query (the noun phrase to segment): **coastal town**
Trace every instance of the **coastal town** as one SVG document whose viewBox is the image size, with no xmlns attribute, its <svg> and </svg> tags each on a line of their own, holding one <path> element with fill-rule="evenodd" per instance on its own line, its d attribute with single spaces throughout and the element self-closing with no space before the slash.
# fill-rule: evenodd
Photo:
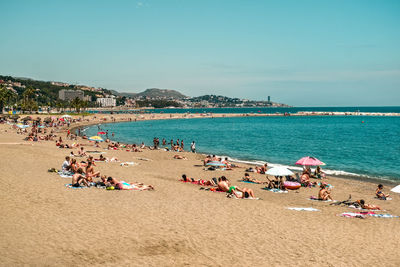
<svg viewBox="0 0 400 267">
<path fill-rule="evenodd" d="M 212 94 L 195 97 L 186 96 L 176 90 L 151 88 L 139 93 L 123 93 L 113 90 L 109 90 L 105 88 L 51 81 L 51 82 L 40 81 L 24 78 L 16 78 L 9 76 L 0 76 L 0 107 L 7 111 L 36 111 L 51 110 L 64 111 L 68 108 L 77 110 L 82 110 L 100 108 L 106 108 L 110 109 L 117 108 L 121 109 L 150 108 L 209 108 L 232 107 L 238 108 L 243 107 L 289 107 L 288 105 L 274 102 L 271 101 L 271 96 L 267 96 L 262 100 L 255 100 L 226 97 Z"/>
</svg>

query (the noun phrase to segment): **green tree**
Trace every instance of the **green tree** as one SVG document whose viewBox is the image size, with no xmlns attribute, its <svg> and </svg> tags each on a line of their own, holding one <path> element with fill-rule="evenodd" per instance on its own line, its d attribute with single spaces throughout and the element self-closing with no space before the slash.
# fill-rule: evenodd
<svg viewBox="0 0 400 267">
<path fill-rule="evenodd" d="M 77 97 L 71 101 L 71 107 L 75 108 L 76 112 L 79 113 L 81 108 L 82 108 L 82 103 L 83 101 L 81 100 Z"/>
<path fill-rule="evenodd" d="M 4 113 L 3 112 L 4 107 L 11 106 L 14 102 L 16 98 L 16 94 L 12 91 L 8 89 L 4 86 L 1 86 L 0 89 L 0 113 Z"/>
<path fill-rule="evenodd" d="M 31 87 L 27 87 L 23 94 L 22 95 L 22 100 L 21 107 L 23 112 L 27 111 L 28 109 L 31 113 L 33 111 L 31 110 L 36 110 L 38 109 L 38 105 L 34 98 L 35 98 L 35 90 Z"/>
</svg>

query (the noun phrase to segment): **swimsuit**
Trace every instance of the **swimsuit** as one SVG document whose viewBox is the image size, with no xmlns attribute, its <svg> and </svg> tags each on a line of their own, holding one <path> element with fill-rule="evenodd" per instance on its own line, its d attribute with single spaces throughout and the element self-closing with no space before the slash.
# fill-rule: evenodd
<svg viewBox="0 0 400 267">
<path fill-rule="evenodd" d="M 230 186 L 232 187 L 229 187 L 228 193 L 233 193 L 231 192 L 237 188 L 234 186 Z"/>
</svg>

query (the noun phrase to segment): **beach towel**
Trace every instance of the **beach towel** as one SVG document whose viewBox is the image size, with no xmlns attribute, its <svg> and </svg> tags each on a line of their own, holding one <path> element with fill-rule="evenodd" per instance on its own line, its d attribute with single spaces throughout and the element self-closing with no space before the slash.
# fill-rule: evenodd
<svg viewBox="0 0 400 267">
<path fill-rule="evenodd" d="M 86 151 L 86 153 L 97 154 L 104 154 L 107 152 L 97 151 Z"/>
<path fill-rule="evenodd" d="M 364 209 L 358 206 L 350 205 L 349 204 L 348 208 L 356 209 L 362 211 L 386 211 L 384 210 L 378 210 Z"/>
<path fill-rule="evenodd" d="M 58 173 L 60 177 L 65 178 L 72 178 L 74 173 L 67 171 L 59 171 L 56 173 Z"/>
<path fill-rule="evenodd" d="M 275 188 L 269 189 L 271 188 L 260 188 L 263 190 L 269 191 L 275 193 L 288 193 L 288 192 L 287 190 L 283 190 Z"/>
<path fill-rule="evenodd" d="M 260 200 L 260 198 L 255 198 L 251 197 L 245 198 L 239 198 L 237 197 L 233 194 L 227 194 L 228 199 L 229 198 L 238 199 L 242 199 L 247 200 L 245 199 L 250 200 Z"/>
<path fill-rule="evenodd" d="M 381 200 L 391 200 L 393 199 L 389 197 L 387 198 L 380 198 L 376 196 L 375 198 Z"/>
<path fill-rule="evenodd" d="M 137 163 L 133 162 L 123 162 L 119 164 L 121 165 L 119 166 L 128 166 L 139 165 Z"/>
<path fill-rule="evenodd" d="M 238 180 L 238 182 L 248 183 L 255 184 L 259 184 L 251 181 L 239 180 Z"/>
<path fill-rule="evenodd" d="M 380 218 L 399 218 L 399 216 L 397 216 L 389 214 L 382 214 L 370 213 L 372 214 L 367 214 L 370 216 Z"/>
<path fill-rule="evenodd" d="M 77 189 L 90 188 L 86 186 L 73 187 L 72 184 L 65 184 L 65 187 L 72 189 Z"/>
<path fill-rule="evenodd" d="M 320 211 L 320 210 L 310 207 L 288 207 L 286 208 L 290 210 L 303 211 Z"/>
<path fill-rule="evenodd" d="M 366 216 L 360 213 L 346 212 L 339 214 L 338 216 L 349 218 L 356 218 L 365 219 L 366 217 Z"/>
<path fill-rule="evenodd" d="M 327 199 L 329 200 L 321 200 L 319 199 L 315 196 L 309 196 L 311 197 L 307 200 L 315 201 L 324 202 L 333 202 L 331 201 L 333 200 Z M 336 202 L 336 200 L 333 201 L 334 202 Z"/>
</svg>

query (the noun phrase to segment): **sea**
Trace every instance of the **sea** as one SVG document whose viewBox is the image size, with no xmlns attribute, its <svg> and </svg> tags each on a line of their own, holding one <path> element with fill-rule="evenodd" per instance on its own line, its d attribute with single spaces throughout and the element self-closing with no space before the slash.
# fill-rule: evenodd
<svg viewBox="0 0 400 267">
<path fill-rule="evenodd" d="M 85 129 L 85 134 L 89 136 L 97 134 L 99 126 L 103 131 L 109 130 L 110 139 L 121 142 L 151 145 L 154 137 L 167 140 L 167 144 L 172 140 L 183 140 L 187 151 L 192 141 L 196 142 L 197 153 L 212 154 L 228 157 L 237 162 L 260 164 L 268 162 L 269 166 L 285 166 L 293 170 L 301 170 L 301 166 L 294 165 L 297 160 L 305 156 L 314 156 L 326 164 L 322 168 L 327 174 L 362 178 L 371 178 L 400 181 L 400 117 L 382 116 L 303 116 L 271 117 L 245 117 L 202 118 L 198 119 L 179 119 L 127 122 L 98 125 Z M 376 107 L 364 110 L 358 106 L 352 109 L 339 110 L 347 112 L 360 110 L 360 112 L 400 112 L 400 107 Z M 221 109 L 212 113 L 247 113 L 242 109 Z M 312 111 L 339 111 L 338 108 L 312 108 Z M 162 112 L 178 113 L 182 109 L 174 110 L 168 109 Z M 197 113 L 197 110 L 186 110 L 186 112 Z M 310 108 L 301 110 L 310 112 Z M 110 133 L 116 133 L 113 138 Z"/>
</svg>

